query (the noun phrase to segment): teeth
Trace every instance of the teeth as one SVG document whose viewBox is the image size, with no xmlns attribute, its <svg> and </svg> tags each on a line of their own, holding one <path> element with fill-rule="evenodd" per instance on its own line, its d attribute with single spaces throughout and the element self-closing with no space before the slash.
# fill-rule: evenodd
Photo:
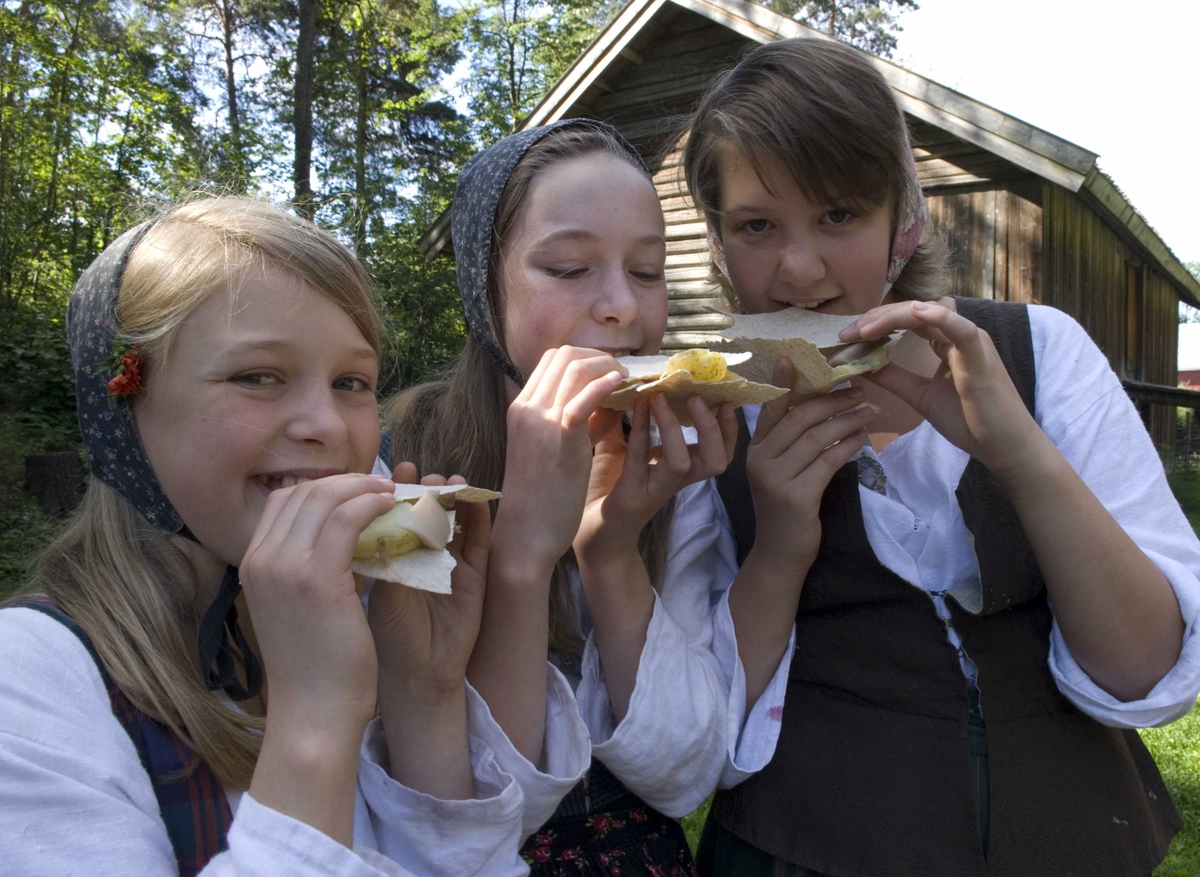
<svg viewBox="0 0 1200 877">
<path fill-rule="evenodd" d="M 266 474 L 261 474 L 256 476 L 256 480 L 265 487 L 270 490 L 292 487 L 296 485 L 306 483 L 312 479 L 302 476 L 298 476 L 286 475 L 281 477 L 277 477 Z"/>
<path fill-rule="evenodd" d="M 793 306 L 805 309 L 814 309 L 824 303 L 823 299 L 822 301 L 806 302 L 795 302 Z"/>
</svg>

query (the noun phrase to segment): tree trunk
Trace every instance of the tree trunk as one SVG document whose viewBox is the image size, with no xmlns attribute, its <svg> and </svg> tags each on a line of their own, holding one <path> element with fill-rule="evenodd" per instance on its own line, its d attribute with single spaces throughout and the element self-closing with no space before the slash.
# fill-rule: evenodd
<svg viewBox="0 0 1200 877">
<path fill-rule="evenodd" d="M 221 0 L 221 8 L 219 12 L 222 26 L 222 37 L 225 59 L 225 72 L 232 158 L 235 181 L 239 191 L 244 192 L 248 182 L 245 168 L 239 116 L 237 88 L 234 65 L 233 46 L 236 28 L 235 17 L 236 13 L 232 6 L 231 0 Z"/>
<path fill-rule="evenodd" d="M 355 250 L 361 257 L 366 235 L 368 204 L 365 164 L 367 145 L 368 103 L 368 55 L 366 43 L 367 37 L 365 24 L 358 40 L 357 75 L 357 97 L 355 143 L 355 202 L 356 208 L 355 221 Z"/>
<path fill-rule="evenodd" d="M 314 213 L 313 195 L 310 180 L 313 133 L 312 110 L 312 85 L 313 81 L 317 0 L 299 0 L 299 27 L 297 47 L 295 88 L 294 93 L 294 204 L 300 214 L 311 219 Z"/>
</svg>

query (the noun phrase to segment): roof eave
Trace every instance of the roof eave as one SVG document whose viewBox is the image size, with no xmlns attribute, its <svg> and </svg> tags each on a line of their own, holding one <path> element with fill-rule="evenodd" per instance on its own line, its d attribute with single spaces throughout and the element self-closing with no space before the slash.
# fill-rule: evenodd
<svg viewBox="0 0 1200 877">
<path fill-rule="evenodd" d="M 1094 167 L 1077 193 L 1092 208 L 1111 219 L 1118 231 L 1123 231 L 1127 241 L 1159 265 L 1172 282 L 1181 300 L 1192 307 L 1200 308 L 1200 281 L 1190 272 L 1105 173 Z"/>
</svg>

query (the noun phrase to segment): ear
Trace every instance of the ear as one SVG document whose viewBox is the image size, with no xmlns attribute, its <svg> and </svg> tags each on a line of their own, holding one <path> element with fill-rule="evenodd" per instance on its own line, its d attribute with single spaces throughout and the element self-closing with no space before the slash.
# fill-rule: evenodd
<svg viewBox="0 0 1200 877">
<path fill-rule="evenodd" d="M 727 268 L 723 246 L 718 233 L 711 221 L 706 219 L 706 233 L 711 261 L 727 282 L 731 282 Z"/>
</svg>

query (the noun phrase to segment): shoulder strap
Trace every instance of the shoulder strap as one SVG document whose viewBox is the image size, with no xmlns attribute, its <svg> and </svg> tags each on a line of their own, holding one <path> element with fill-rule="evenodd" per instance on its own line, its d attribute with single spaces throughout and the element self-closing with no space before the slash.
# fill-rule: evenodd
<svg viewBox="0 0 1200 877">
<path fill-rule="evenodd" d="M 982 615 L 995 612 L 1030 599 L 1044 587 L 1040 570 L 1022 525 L 1008 495 L 982 463 L 972 457 L 955 492 L 965 522 L 974 539 L 975 552 L 979 563 L 983 594 Z M 1030 413 L 1035 414 L 1036 369 L 1028 311 L 1026 304 L 971 298 L 956 298 L 957 310 L 990 336 L 1018 392 Z"/>
<path fill-rule="evenodd" d="M 227 848 L 227 834 L 232 818 L 227 799 L 217 777 L 208 764 L 199 759 L 170 728 L 152 719 L 134 705 L 112 679 L 87 633 L 55 602 L 47 597 L 33 596 L 10 603 L 10 607 L 33 609 L 59 622 L 77 637 L 93 659 L 108 693 L 114 715 L 128 735 L 151 782 L 179 867 L 181 877 L 194 877 L 214 857 Z"/>
</svg>

